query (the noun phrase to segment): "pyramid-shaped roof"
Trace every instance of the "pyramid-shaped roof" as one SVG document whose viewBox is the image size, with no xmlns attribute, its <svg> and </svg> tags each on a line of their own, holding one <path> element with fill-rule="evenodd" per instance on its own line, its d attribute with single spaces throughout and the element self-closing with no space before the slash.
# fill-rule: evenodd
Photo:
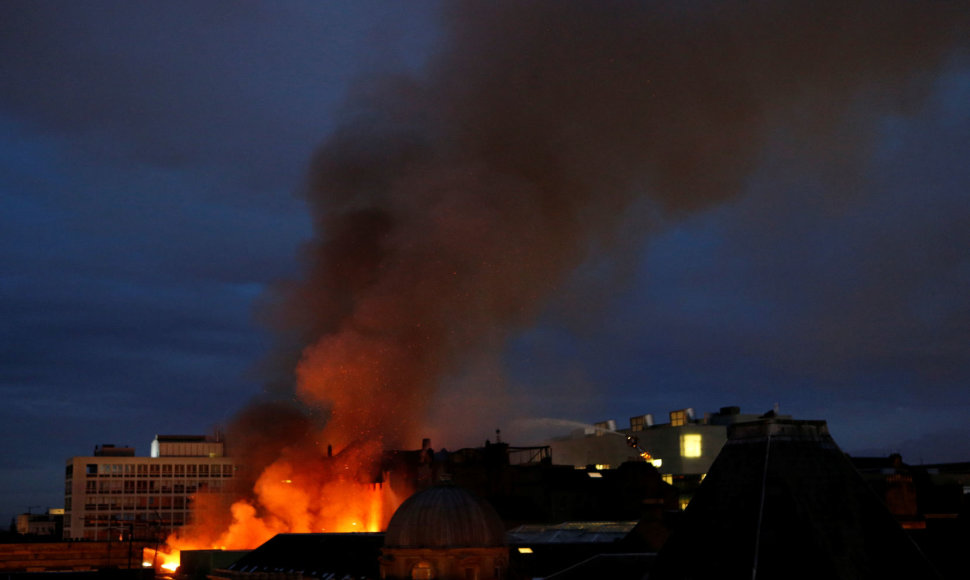
<svg viewBox="0 0 970 580">
<path fill-rule="evenodd" d="M 729 429 L 729 439 L 687 508 L 675 532 L 662 549 L 650 576 L 651 580 L 724 579 L 766 580 L 797 579 L 940 578 L 937 573 L 867 485 L 832 439 L 824 421 L 801 421 L 768 417 L 755 422 L 736 424 Z"/>
</svg>

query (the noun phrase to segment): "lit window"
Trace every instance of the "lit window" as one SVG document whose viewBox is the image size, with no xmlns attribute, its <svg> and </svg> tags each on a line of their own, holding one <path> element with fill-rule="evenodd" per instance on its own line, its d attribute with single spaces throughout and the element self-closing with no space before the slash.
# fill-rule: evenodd
<svg viewBox="0 0 970 580">
<path fill-rule="evenodd" d="M 661 458 L 655 458 L 650 461 L 650 462 L 655 468 L 659 468 L 661 467 L 663 462 Z"/>
<path fill-rule="evenodd" d="M 663 481 L 668 484 L 672 485 L 673 481 L 673 479 L 672 474 L 663 474 L 662 477 Z"/>
<path fill-rule="evenodd" d="M 518 552 L 522 554 L 532 554 L 533 550 L 529 547 L 518 547 Z"/>
<path fill-rule="evenodd" d="M 631 431 L 638 432 L 644 429 L 644 416 L 638 416 L 636 417 L 630 417 L 630 425 Z"/>
<path fill-rule="evenodd" d="M 685 434 L 681 436 L 681 453 L 683 457 L 692 458 L 701 457 L 702 453 L 702 439 L 700 434 Z"/>
<path fill-rule="evenodd" d="M 671 411 L 669 415 L 670 417 L 671 426 L 682 426 L 686 424 L 687 420 L 687 414 L 685 410 L 681 410 L 677 411 Z"/>
</svg>

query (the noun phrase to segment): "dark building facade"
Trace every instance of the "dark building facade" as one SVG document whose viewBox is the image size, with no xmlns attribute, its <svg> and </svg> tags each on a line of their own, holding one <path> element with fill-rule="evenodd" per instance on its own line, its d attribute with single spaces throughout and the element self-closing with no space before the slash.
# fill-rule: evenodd
<svg viewBox="0 0 970 580">
<path fill-rule="evenodd" d="M 729 438 L 672 535 L 659 554 L 650 576 L 651 580 L 724 579 L 796 579 L 940 578 L 938 573 L 896 521 L 830 437 L 824 421 L 799 421 L 766 418 L 729 427 Z"/>
<path fill-rule="evenodd" d="M 397 510 L 388 525 L 380 561 L 381 577 L 388 580 L 501 580 L 507 577 L 509 557 L 504 524 L 495 511 L 487 502 L 454 485 L 438 485 L 417 493 L 406 500 Z"/>
</svg>

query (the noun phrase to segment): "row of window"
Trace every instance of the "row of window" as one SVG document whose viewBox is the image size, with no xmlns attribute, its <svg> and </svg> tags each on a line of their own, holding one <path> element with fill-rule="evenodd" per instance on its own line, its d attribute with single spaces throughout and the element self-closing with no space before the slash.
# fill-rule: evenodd
<svg viewBox="0 0 970 580">
<path fill-rule="evenodd" d="M 139 497 L 111 498 L 93 498 L 84 505 L 85 511 L 107 511 L 163 509 L 190 509 L 192 504 L 192 498 L 181 496 L 165 496 L 159 497 L 141 496 Z"/>
<path fill-rule="evenodd" d="M 86 465 L 85 473 L 87 477 L 155 477 L 232 477 L 235 470 L 233 464 L 166 464 L 152 463 L 130 464 L 105 463 L 103 464 L 91 463 Z M 70 479 L 73 475 L 73 465 L 68 465 L 66 469 L 66 477 Z"/>
<path fill-rule="evenodd" d="M 172 512 L 165 514 L 124 514 L 112 515 L 106 514 L 86 515 L 82 518 L 77 518 L 83 527 L 104 527 L 123 528 L 130 523 L 145 523 L 151 525 L 157 525 L 165 527 L 174 525 L 179 526 L 187 523 L 190 513 L 184 512 Z"/>
<path fill-rule="evenodd" d="M 66 528 L 65 533 L 66 537 L 78 538 L 89 541 L 109 541 L 113 538 L 117 541 L 125 541 L 127 537 L 125 529 L 107 528 L 93 528 L 78 530 L 78 535 L 73 534 L 70 529 Z M 135 541 L 157 541 L 160 537 L 165 535 L 166 531 L 170 531 L 170 528 L 163 527 L 157 529 L 153 526 L 147 526 L 143 525 L 137 527 L 134 531 L 134 537 Z"/>
<path fill-rule="evenodd" d="M 190 480 L 110 480 L 106 481 L 85 481 L 85 494 L 90 495 L 100 494 L 121 495 L 129 495 L 137 493 L 166 494 L 170 493 L 181 494 L 191 494 L 197 491 L 206 492 L 220 492 L 223 488 L 223 482 L 219 480 L 202 481 Z M 71 495 L 71 489 L 69 484 L 65 491 L 67 496 Z"/>
</svg>

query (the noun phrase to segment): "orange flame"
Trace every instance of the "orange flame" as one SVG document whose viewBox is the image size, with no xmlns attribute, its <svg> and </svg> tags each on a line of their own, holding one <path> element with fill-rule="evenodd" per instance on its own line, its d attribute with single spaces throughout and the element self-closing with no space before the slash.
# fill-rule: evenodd
<svg viewBox="0 0 970 580">
<path fill-rule="evenodd" d="M 228 525 L 218 526 L 219 518 L 205 517 L 204 510 L 218 509 L 217 503 L 196 502 L 204 509 L 193 514 L 195 522 L 167 538 L 165 549 L 144 558 L 150 567 L 153 560 L 157 568 L 171 570 L 170 563 L 178 565 L 180 551 L 198 549 L 246 550 L 257 547 L 279 533 L 307 533 L 376 532 L 385 528 L 390 517 L 402 501 L 387 485 L 373 482 L 372 472 L 379 462 L 380 446 L 376 444 L 357 444 L 333 457 L 283 457 L 265 468 L 254 485 L 252 497 L 237 501 L 230 506 L 231 520 Z"/>
<path fill-rule="evenodd" d="M 150 567 L 154 566 L 158 569 L 173 573 L 177 571 L 180 563 L 180 554 L 179 550 L 169 551 L 162 549 L 157 550 L 146 547 L 143 550 L 143 556 L 142 567 Z"/>
</svg>

